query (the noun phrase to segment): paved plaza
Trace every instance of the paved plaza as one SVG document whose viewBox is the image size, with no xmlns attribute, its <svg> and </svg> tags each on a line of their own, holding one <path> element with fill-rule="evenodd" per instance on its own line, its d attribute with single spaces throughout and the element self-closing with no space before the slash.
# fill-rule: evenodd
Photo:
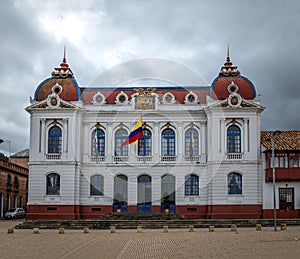
<svg viewBox="0 0 300 259">
<path fill-rule="evenodd" d="M 294 227 L 290 227 L 285 231 L 278 230 L 276 233 L 272 228 L 263 228 L 262 231 L 256 231 L 255 228 L 238 228 L 237 232 L 232 232 L 227 228 L 218 228 L 213 232 L 209 232 L 208 229 L 195 229 L 195 232 L 188 232 L 188 229 L 169 229 L 169 233 L 163 233 L 163 230 L 157 230 L 143 229 L 141 234 L 134 230 L 117 230 L 116 233 L 112 233 L 108 230 L 91 230 L 85 235 L 82 230 L 65 230 L 65 234 L 58 234 L 58 230 L 50 230 L 40 229 L 40 234 L 34 234 L 32 230 L 27 230 L 15 229 L 13 234 L 8 234 L 7 229 L 18 224 L 19 221 L 8 221 L 0 220 L 0 244 L 1 258 L 46 258 L 115 258 L 199 258 L 299 258 L 300 250 L 300 226 Z"/>
</svg>

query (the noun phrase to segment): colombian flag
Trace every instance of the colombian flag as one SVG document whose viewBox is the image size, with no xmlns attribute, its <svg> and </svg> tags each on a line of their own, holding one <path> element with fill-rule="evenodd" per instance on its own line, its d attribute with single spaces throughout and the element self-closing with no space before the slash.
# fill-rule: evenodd
<svg viewBox="0 0 300 259">
<path fill-rule="evenodd" d="M 138 121 L 134 127 L 129 135 L 128 139 L 127 139 L 122 143 L 122 147 L 123 146 L 130 144 L 136 144 L 136 141 L 143 135 L 142 128 L 142 117 L 140 117 Z"/>
</svg>

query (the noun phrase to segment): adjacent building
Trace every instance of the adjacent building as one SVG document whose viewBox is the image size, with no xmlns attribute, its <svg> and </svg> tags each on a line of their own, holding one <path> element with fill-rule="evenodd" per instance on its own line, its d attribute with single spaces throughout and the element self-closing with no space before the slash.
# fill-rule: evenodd
<svg viewBox="0 0 300 259">
<path fill-rule="evenodd" d="M 272 148 L 271 140 L 273 137 L 274 143 L 274 150 L 275 158 L 274 162 L 275 172 L 275 189 L 276 211 L 279 218 L 300 218 L 300 131 L 280 131 L 276 137 L 273 131 L 261 131 L 261 137 L 263 164 L 263 218 L 272 218 L 273 216 L 274 203 L 273 194 L 273 171 Z"/>
<path fill-rule="evenodd" d="M 26 166 L 26 162 L 24 162 L 24 166 L 19 165 L 8 160 L 9 159 L 1 158 L 0 161 L 0 217 L 4 217 L 5 213 L 11 208 L 15 208 L 18 207 L 26 209 L 26 205 L 28 197 L 27 198 L 28 191 L 27 193 L 28 179 L 28 157 L 27 160 L 27 168 Z"/>
</svg>

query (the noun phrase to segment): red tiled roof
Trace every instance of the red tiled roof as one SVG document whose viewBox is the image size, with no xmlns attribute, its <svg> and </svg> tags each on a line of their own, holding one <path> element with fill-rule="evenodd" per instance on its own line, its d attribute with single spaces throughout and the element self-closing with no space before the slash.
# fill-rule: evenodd
<svg viewBox="0 0 300 259">
<path fill-rule="evenodd" d="M 46 80 L 40 84 L 35 95 L 35 99 L 36 101 L 40 101 L 45 100 L 48 96 L 48 95 L 52 94 L 52 87 L 57 83 L 62 86 L 62 91 L 60 95 L 59 94 L 60 98 L 66 101 L 77 101 L 78 99 L 78 93 L 75 79 L 65 78 L 66 79 L 55 78 L 51 78 L 47 80 Z"/>
<path fill-rule="evenodd" d="M 86 105 L 92 104 L 93 96 L 98 92 L 100 92 L 105 96 L 107 105 L 108 104 L 115 104 L 115 101 L 117 96 L 122 90 L 123 89 L 112 90 L 108 90 L 104 88 L 102 89 L 94 89 L 96 90 L 88 89 L 83 89 L 81 92 L 81 101 Z M 172 93 L 175 97 L 177 105 L 178 104 L 184 104 L 185 97 L 190 91 L 191 90 L 183 89 L 178 89 L 173 90 L 165 89 L 167 90 L 158 89 L 160 90 L 155 90 L 154 93 L 158 94 L 160 100 L 161 100 L 164 94 L 167 93 Z M 206 103 L 206 96 L 209 95 L 209 89 L 196 89 L 191 91 L 198 96 L 199 101 L 202 105 Z M 131 95 L 135 94 L 137 92 L 133 90 L 123 90 L 124 93 L 128 95 L 129 100 L 131 99 Z"/>
<path fill-rule="evenodd" d="M 239 76 L 229 76 L 223 77 L 225 76 L 220 76 L 216 78 L 217 79 L 213 82 L 212 89 L 213 93 L 213 98 L 216 99 L 222 100 L 227 98 L 228 97 L 230 93 L 228 92 L 227 88 L 232 82 L 238 86 L 238 93 L 245 99 L 254 99 L 255 97 L 255 91 L 254 87 L 251 82 L 247 78 Z"/>
<path fill-rule="evenodd" d="M 274 146 L 275 150 L 281 150 L 296 151 L 300 151 L 300 131 L 292 130 L 290 131 L 282 131 L 279 135 L 274 137 Z M 261 131 L 261 143 L 267 150 L 271 150 L 272 149 L 272 145 L 270 140 L 273 136 L 273 131 Z"/>
</svg>

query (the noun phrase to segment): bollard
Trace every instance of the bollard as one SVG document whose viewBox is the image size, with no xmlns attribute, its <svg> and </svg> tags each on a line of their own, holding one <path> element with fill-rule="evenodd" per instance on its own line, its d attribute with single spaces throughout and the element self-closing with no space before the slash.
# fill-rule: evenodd
<svg viewBox="0 0 300 259">
<path fill-rule="evenodd" d="M 237 225 L 235 224 L 231 224 L 231 232 L 236 232 L 237 230 Z"/>
<path fill-rule="evenodd" d="M 209 232 L 214 232 L 214 226 L 209 226 Z"/>
<path fill-rule="evenodd" d="M 287 225 L 285 224 L 281 224 L 281 230 L 285 231 L 286 229 L 287 231 Z"/>
<path fill-rule="evenodd" d="M 59 234 L 64 234 L 64 228 L 59 228 L 58 233 Z"/>
<path fill-rule="evenodd" d="M 111 226 L 110 229 L 110 233 L 116 233 L 116 227 L 115 226 Z"/>
<path fill-rule="evenodd" d="M 137 233 L 142 233 L 142 227 L 141 226 L 137 226 Z"/>
<path fill-rule="evenodd" d="M 13 234 L 14 233 L 14 229 L 12 228 L 8 228 L 7 231 L 8 234 Z"/>
<path fill-rule="evenodd" d="M 33 228 L 33 233 L 35 234 L 39 234 L 39 228 Z"/>
<path fill-rule="evenodd" d="M 168 233 L 168 226 L 163 226 L 163 233 Z"/>
<path fill-rule="evenodd" d="M 189 225 L 189 232 L 194 232 L 194 225 Z"/>
<path fill-rule="evenodd" d="M 83 228 L 83 233 L 89 233 L 89 229 L 90 228 L 87 227 Z"/>
<path fill-rule="evenodd" d="M 261 231 L 262 229 L 262 228 L 261 224 L 256 224 L 256 231 Z"/>
</svg>

